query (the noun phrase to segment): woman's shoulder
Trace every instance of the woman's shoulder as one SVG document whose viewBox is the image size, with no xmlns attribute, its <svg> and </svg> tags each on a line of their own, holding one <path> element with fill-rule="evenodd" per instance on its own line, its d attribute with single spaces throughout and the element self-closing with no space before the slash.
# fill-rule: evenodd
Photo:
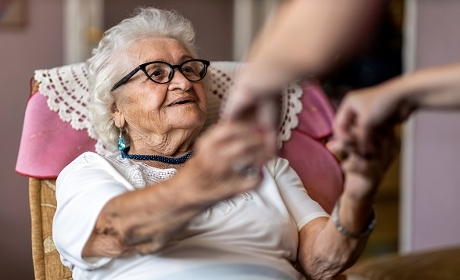
<svg viewBox="0 0 460 280">
<path fill-rule="evenodd" d="M 103 156 L 94 152 L 84 152 L 69 164 L 69 165 L 83 163 L 87 163 L 98 162 L 102 160 L 105 160 Z"/>
<path fill-rule="evenodd" d="M 104 156 L 101 155 L 94 152 L 84 152 L 67 165 L 61 172 L 62 173 L 68 172 L 70 170 L 80 169 L 81 168 L 93 165 L 103 166 L 107 164 L 109 164 L 108 163 Z"/>
<path fill-rule="evenodd" d="M 110 156 L 105 156 L 92 152 L 84 152 L 64 168 L 60 173 L 56 181 L 59 182 L 70 178 L 72 180 L 78 180 L 82 178 L 90 178 L 94 179 L 98 177 L 112 178 L 117 181 L 120 182 L 129 189 L 133 189 L 131 185 L 123 176 L 118 169 L 113 166 L 109 160 Z"/>
</svg>

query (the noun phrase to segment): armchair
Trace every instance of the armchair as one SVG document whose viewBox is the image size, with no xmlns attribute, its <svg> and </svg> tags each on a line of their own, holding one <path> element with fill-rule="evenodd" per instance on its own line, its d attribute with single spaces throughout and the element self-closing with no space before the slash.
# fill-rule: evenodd
<svg viewBox="0 0 460 280">
<path fill-rule="evenodd" d="M 29 178 L 30 207 L 32 222 L 32 252 L 35 275 L 35 279 L 71 279 L 71 271 L 61 264 L 59 254 L 54 246 L 52 238 L 52 220 L 56 209 L 55 188 L 55 180 L 61 170 L 76 157 L 86 151 L 96 151 L 102 154 L 108 152 L 104 146 L 100 144 L 94 135 L 87 113 L 88 88 L 86 67 L 84 62 L 55 68 L 36 71 L 31 83 L 31 92 L 26 109 L 22 137 L 16 167 L 17 172 Z M 301 178 L 310 196 L 321 204 L 326 211 L 330 212 L 337 198 L 342 191 L 343 178 L 340 167 L 336 159 L 324 146 L 325 141 L 332 133 L 333 108 L 323 94 L 318 84 L 313 81 L 303 81 L 288 85 L 283 90 L 281 118 L 278 140 L 281 156 L 288 159 Z M 234 62 L 212 62 L 206 84 L 209 107 L 207 125 L 214 123 L 218 120 L 220 109 L 233 85 L 235 75 L 242 64 Z"/>
</svg>

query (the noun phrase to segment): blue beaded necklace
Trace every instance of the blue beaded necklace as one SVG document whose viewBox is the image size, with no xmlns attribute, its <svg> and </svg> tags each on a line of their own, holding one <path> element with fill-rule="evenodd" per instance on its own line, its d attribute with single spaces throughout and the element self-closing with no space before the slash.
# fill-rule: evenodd
<svg viewBox="0 0 460 280">
<path fill-rule="evenodd" d="M 131 154 L 127 154 L 128 150 L 129 152 L 129 147 L 125 147 L 127 148 L 120 150 L 122 158 L 127 158 L 137 160 L 145 160 L 156 161 L 169 164 L 182 164 L 186 162 L 191 156 L 193 152 L 189 152 L 182 156 L 177 158 L 161 156 L 159 155 L 149 155 Z"/>
</svg>

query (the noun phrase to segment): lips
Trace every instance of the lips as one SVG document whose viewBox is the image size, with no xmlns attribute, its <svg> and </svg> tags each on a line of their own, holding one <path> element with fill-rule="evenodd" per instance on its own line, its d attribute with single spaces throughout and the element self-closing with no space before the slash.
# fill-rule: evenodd
<svg viewBox="0 0 460 280">
<path fill-rule="evenodd" d="M 181 105 L 193 102 L 196 101 L 191 97 L 181 97 L 183 98 L 179 98 L 175 100 L 168 105 L 168 107 L 170 106 Z"/>
</svg>

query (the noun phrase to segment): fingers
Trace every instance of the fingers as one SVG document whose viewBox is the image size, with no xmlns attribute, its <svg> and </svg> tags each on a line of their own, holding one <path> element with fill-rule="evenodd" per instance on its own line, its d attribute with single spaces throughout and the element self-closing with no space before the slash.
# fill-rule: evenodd
<svg viewBox="0 0 460 280">
<path fill-rule="evenodd" d="M 342 168 L 345 173 L 360 173 L 366 176 L 370 173 L 372 164 L 369 159 L 367 159 L 356 153 L 350 153 L 347 157 L 342 163 Z"/>
<path fill-rule="evenodd" d="M 357 152 L 363 156 L 375 153 L 376 148 L 373 144 L 373 136 L 383 127 L 390 126 L 388 119 L 394 107 L 391 98 L 386 98 L 387 94 L 383 94 L 377 86 L 372 88 L 367 88 L 354 91 L 348 93 L 340 105 L 337 111 L 336 117 L 334 121 L 334 135 L 337 140 L 343 142 L 350 149 Z"/>
<path fill-rule="evenodd" d="M 190 162 L 193 166 L 193 175 L 200 184 L 200 188 L 204 191 L 209 193 L 218 200 L 222 200 L 238 193 L 250 190 L 258 186 L 262 178 L 262 167 L 270 157 L 264 145 L 264 134 L 250 125 L 240 122 L 222 122 L 209 129 L 198 141 L 194 156 Z"/>
<path fill-rule="evenodd" d="M 229 123 L 222 123 L 213 128 L 211 133 L 200 141 L 197 148 L 197 152 L 202 151 L 202 156 L 210 159 L 208 160 L 218 158 L 223 164 L 227 160 L 238 158 L 246 158 L 250 161 L 259 165 L 263 164 L 268 160 L 270 155 L 265 148 L 263 132 L 249 125 L 241 123 L 227 122 Z M 215 160 L 210 162 L 215 162 Z"/>
<path fill-rule="evenodd" d="M 135 249 L 138 254 L 143 255 L 151 254 L 156 253 L 159 249 L 160 248 L 158 244 L 153 242 L 148 242 L 144 243 L 136 245 Z"/>
<path fill-rule="evenodd" d="M 348 152 L 345 145 L 341 142 L 336 140 L 337 139 L 333 139 L 326 143 L 326 147 L 337 159 L 340 162 L 346 159 L 348 155 Z"/>
<path fill-rule="evenodd" d="M 233 121 L 241 121 L 247 124 L 251 124 L 258 129 L 264 131 L 265 145 L 267 151 L 271 151 L 272 156 L 275 155 L 277 150 L 276 141 L 280 112 L 280 100 L 281 92 L 259 92 L 248 90 L 237 89 L 230 95 L 224 108 L 222 119 Z"/>
<path fill-rule="evenodd" d="M 357 119 L 356 113 L 348 102 L 348 98 L 345 98 L 340 106 L 337 111 L 334 121 L 334 136 L 336 141 L 340 142 L 344 144 L 351 142 L 353 138 L 351 131 L 352 127 L 356 124 L 356 117 Z"/>
<path fill-rule="evenodd" d="M 341 162 L 342 169 L 345 175 L 345 192 L 352 197 L 360 199 L 372 199 L 377 191 L 378 187 L 388 168 L 393 160 L 399 149 L 400 141 L 394 134 L 392 129 L 383 130 L 378 133 L 372 138 L 375 146 L 379 148 L 369 157 L 365 157 L 355 152 L 349 153 L 347 158 Z"/>
<path fill-rule="evenodd" d="M 253 91 L 244 91 L 238 88 L 229 95 L 223 111 L 222 118 L 228 120 L 237 120 L 248 114 L 250 112 L 256 107 L 257 101 L 257 97 Z"/>
<path fill-rule="evenodd" d="M 334 126 L 334 132 L 336 139 L 349 146 L 349 148 L 363 155 L 371 155 L 375 153 L 379 146 L 374 145 L 374 138 L 382 130 L 386 130 L 407 117 L 411 110 L 410 106 L 404 103 L 402 98 L 395 90 L 392 83 L 388 83 L 358 90 L 348 93 L 338 108 Z"/>
<path fill-rule="evenodd" d="M 271 156 L 275 156 L 277 149 L 277 138 L 281 107 L 279 95 L 275 95 L 268 99 L 265 99 L 264 103 L 258 108 L 257 112 L 256 121 L 257 125 L 262 131 L 264 135 L 265 145 L 268 152 L 270 152 Z"/>
<path fill-rule="evenodd" d="M 262 150 L 261 147 L 263 143 L 263 132 L 256 127 L 240 122 L 221 122 L 208 130 L 199 140 L 196 145 L 196 151 L 204 150 L 209 151 L 210 155 L 215 153 L 222 154 L 251 152 L 251 149 L 258 149 Z"/>
</svg>

